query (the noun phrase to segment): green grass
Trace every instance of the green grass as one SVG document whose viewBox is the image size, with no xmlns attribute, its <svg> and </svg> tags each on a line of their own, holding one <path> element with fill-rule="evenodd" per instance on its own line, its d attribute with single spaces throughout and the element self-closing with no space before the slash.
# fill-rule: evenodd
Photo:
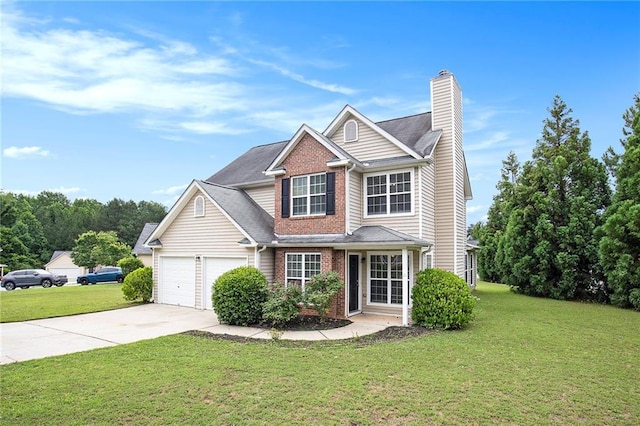
<svg viewBox="0 0 640 426">
<path fill-rule="evenodd" d="M 319 424 L 362 425 L 385 424 L 594 424 L 640 424 L 640 313 L 605 306 L 540 299 L 511 294 L 505 286 L 481 283 L 478 287 L 477 319 L 465 331 L 439 332 L 395 342 L 366 344 L 366 337 L 346 342 L 298 343 L 277 342 L 243 343 L 181 335 L 169 336 L 111 348 L 8 365 L 0 367 L 0 424 L 159 424 Z"/>
<path fill-rule="evenodd" d="M 71 315 L 116 309 L 136 305 L 123 299 L 121 284 L 113 284 L 53 287 L 49 288 L 33 287 L 27 290 L 18 289 L 13 291 L 6 291 L 0 292 L 0 322 L 12 322 Z"/>
</svg>

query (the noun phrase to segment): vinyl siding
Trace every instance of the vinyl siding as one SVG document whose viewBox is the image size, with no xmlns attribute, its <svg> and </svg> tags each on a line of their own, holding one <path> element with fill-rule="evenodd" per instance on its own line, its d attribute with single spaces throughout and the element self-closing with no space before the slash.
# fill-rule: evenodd
<svg viewBox="0 0 640 426">
<path fill-rule="evenodd" d="M 435 242 L 435 167 L 432 165 L 428 165 L 421 168 L 420 171 L 422 175 L 422 217 L 423 225 L 421 238 L 431 242 Z"/>
<path fill-rule="evenodd" d="M 361 198 L 362 202 L 361 210 L 362 218 L 362 225 L 378 225 L 385 226 L 398 231 L 418 237 L 419 233 L 419 216 L 418 211 L 420 207 L 416 204 L 419 202 L 418 191 L 419 183 L 418 170 L 414 168 L 413 171 L 412 192 L 413 214 L 409 215 L 405 214 L 395 215 L 380 215 L 365 217 L 365 210 L 367 205 L 365 184 L 367 183 L 363 175 L 361 188 L 362 194 Z M 383 170 L 380 174 L 385 173 Z M 372 174 L 379 174 L 377 172 Z"/>
<path fill-rule="evenodd" d="M 259 269 L 262 271 L 266 278 L 268 283 L 271 284 L 275 281 L 275 248 L 267 248 L 266 250 L 260 253 L 260 264 Z"/>
<path fill-rule="evenodd" d="M 456 263 L 456 272 L 464 278 L 466 249 L 466 200 L 464 196 L 464 161 L 463 146 L 462 123 L 462 100 L 460 91 L 456 90 L 453 94 L 454 98 L 454 111 L 455 117 L 454 121 L 455 153 L 456 183 L 456 192 L 455 196 L 456 208 L 456 240 L 457 244 Z"/>
<path fill-rule="evenodd" d="M 350 222 L 347 228 L 349 232 L 353 232 L 362 225 L 363 212 L 362 181 L 362 174 L 353 171 L 349 173 L 349 208 Z"/>
<path fill-rule="evenodd" d="M 339 126 L 335 132 L 330 138 L 350 154 L 360 161 L 372 160 L 398 157 L 407 155 L 407 153 L 397 146 L 383 137 L 375 131 L 363 123 L 358 120 L 354 120 L 358 123 L 358 140 L 353 142 L 344 142 L 344 125 Z M 353 117 L 346 117 L 345 122 L 352 118 Z"/>
<path fill-rule="evenodd" d="M 205 197 L 205 209 L 206 215 L 202 217 L 194 217 L 194 200 L 201 193 L 197 193 L 189 201 L 167 229 L 159 238 L 163 244 L 162 248 L 154 249 L 154 263 L 153 267 L 154 287 L 154 294 L 157 299 L 157 291 L 159 264 L 158 260 L 159 256 L 195 257 L 197 254 L 203 257 L 247 257 L 249 264 L 254 264 L 254 248 L 241 247 L 238 242 L 246 237 Z M 196 307 L 201 306 L 202 286 L 202 275 L 201 262 L 196 262 Z"/>
<path fill-rule="evenodd" d="M 245 192 L 268 213 L 272 216 L 276 215 L 275 214 L 275 194 L 274 183 L 271 183 L 267 186 L 263 186 L 249 189 L 245 189 Z"/>
<path fill-rule="evenodd" d="M 436 192 L 435 207 L 435 267 L 455 272 L 456 245 L 454 241 L 456 218 L 454 210 L 454 159 L 452 127 L 452 118 L 453 114 L 451 98 L 453 80 L 448 78 L 437 78 L 432 81 L 432 103 L 433 107 L 432 116 L 434 129 L 442 129 L 443 133 L 435 150 L 435 188 Z"/>
</svg>

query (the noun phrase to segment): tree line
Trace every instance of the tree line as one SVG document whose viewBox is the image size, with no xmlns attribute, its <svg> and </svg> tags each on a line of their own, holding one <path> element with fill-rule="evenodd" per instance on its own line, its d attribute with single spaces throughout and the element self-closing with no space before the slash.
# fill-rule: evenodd
<svg viewBox="0 0 640 426">
<path fill-rule="evenodd" d="M 39 268 L 49 261 L 55 250 L 72 250 L 76 245 L 76 241 L 80 235 L 90 231 L 115 233 L 119 241 L 129 247 L 133 247 L 146 222 L 160 222 L 167 213 L 166 207 L 160 203 L 147 201 L 135 202 L 115 198 L 105 204 L 93 199 L 75 199 L 72 203 L 63 193 L 44 191 L 35 196 L 24 195 L 7 192 L 0 192 L 0 263 L 5 264 L 12 270 L 30 268 Z"/>
<path fill-rule="evenodd" d="M 568 300 L 592 300 L 640 310 L 640 94 L 635 94 L 633 105 L 623 114 L 622 145 L 623 152 L 618 154 L 611 146 L 601 160 L 590 156 L 591 141 L 587 132 L 581 132 L 579 121 L 571 117 L 572 111 L 558 95 L 548 110 L 550 115 L 544 122 L 541 136 L 532 152 L 532 159 L 521 165 L 514 152 L 510 152 L 504 161 L 495 195 L 486 220 L 471 226 L 471 233 L 481 245 L 478 261 L 479 274 L 483 280 L 507 284 L 516 291 L 528 295 Z"/>
</svg>

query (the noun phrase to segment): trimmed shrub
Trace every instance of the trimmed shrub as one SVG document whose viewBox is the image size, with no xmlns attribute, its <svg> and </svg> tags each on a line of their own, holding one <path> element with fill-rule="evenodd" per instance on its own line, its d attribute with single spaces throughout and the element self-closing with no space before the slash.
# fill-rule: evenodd
<svg viewBox="0 0 640 426">
<path fill-rule="evenodd" d="M 300 287 L 296 285 L 291 285 L 285 288 L 282 284 L 274 283 L 273 287 L 269 295 L 268 299 L 263 306 L 263 321 L 272 326 L 280 326 L 285 324 L 298 317 L 300 312 L 298 305 L 302 300 L 302 293 Z"/>
<path fill-rule="evenodd" d="M 143 262 L 139 259 L 133 256 L 129 256 L 121 259 L 117 262 L 117 266 L 121 268 L 125 277 L 132 272 L 140 268 L 143 268 L 144 266 Z"/>
<path fill-rule="evenodd" d="M 262 319 L 263 305 L 266 301 L 268 296 L 268 285 L 265 277 L 256 267 L 239 267 L 222 274 L 213 285 L 212 300 L 214 309 L 220 321 L 232 325 L 247 325 L 259 323 Z"/>
<path fill-rule="evenodd" d="M 416 283 L 413 288 L 412 297 L 413 302 L 412 313 L 412 318 L 415 323 L 429 328 L 452 329 L 460 329 L 473 319 L 473 310 L 475 306 L 475 299 L 471 292 L 469 287 L 463 279 L 450 272 L 438 269 L 426 269 L 418 273 Z"/>
<path fill-rule="evenodd" d="M 344 284 L 341 280 L 337 272 L 333 271 L 327 271 L 312 277 L 310 281 L 306 283 L 305 289 L 304 300 L 305 305 L 310 308 L 315 309 L 321 317 L 325 317 L 327 313 L 330 303 L 334 296 L 343 288 Z"/>
<path fill-rule="evenodd" d="M 139 268 L 130 273 L 125 277 L 122 287 L 125 300 L 134 301 L 139 299 L 145 302 L 150 301 L 152 297 L 153 282 L 152 273 L 152 267 L 142 267 L 144 268 Z"/>
</svg>

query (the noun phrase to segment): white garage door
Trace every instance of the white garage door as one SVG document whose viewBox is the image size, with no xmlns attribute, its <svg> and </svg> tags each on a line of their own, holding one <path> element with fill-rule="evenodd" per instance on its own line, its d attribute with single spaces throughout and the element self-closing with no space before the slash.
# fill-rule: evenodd
<svg viewBox="0 0 640 426">
<path fill-rule="evenodd" d="M 59 275 L 66 275 L 69 283 L 75 283 L 77 276 L 81 274 L 80 273 L 79 268 L 49 268 L 49 271 L 54 274 Z"/>
<path fill-rule="evenodd" d="M 205 304 L 205 309 L 212 310 L 212 286 L 216 279 L 225 272 L 240 266 L 247 266 L 247 258 L 221 258 L 217 257 L 215 258 L 209 257 L 205 259 L 205 264 L 204 287 L 203 291 Z"/>
<path fill-rule="evenodd" d="M 160 303 L 183 306 L 195 307 L 195 261 L 193 257 L 160 257 L 159 295 Z"/>
</svg>

